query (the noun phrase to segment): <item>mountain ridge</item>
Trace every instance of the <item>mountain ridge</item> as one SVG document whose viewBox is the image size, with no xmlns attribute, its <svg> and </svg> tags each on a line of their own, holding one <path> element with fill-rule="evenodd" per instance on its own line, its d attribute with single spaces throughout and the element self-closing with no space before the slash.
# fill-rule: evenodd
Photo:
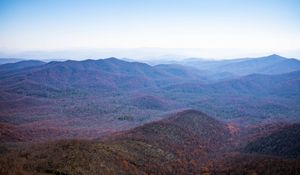
<svg viewBox="0 0 300 175">
<path fill-rule="evenodd" d="M 255 73 L 272 74 L 280 74 L 300 70 L 300 61 L 296 59 L 292 58 L 286 58 L 279 55 L 274 54 L 272 55 L 255 58 L 246 58 L 226 60 L 217 60 L 213 61 L 207 60 L 198 60 L 186 61 L 182 64 L 193 66 L 200 69 L 205 70 L 210 70 L 216 72 L 229 72 L 238 75 L 246 75 Z"/>
</svg>

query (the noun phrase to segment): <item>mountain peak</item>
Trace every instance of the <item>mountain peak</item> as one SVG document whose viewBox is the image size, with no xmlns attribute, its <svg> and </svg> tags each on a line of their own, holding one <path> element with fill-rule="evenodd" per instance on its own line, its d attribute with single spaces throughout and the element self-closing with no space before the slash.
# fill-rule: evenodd
<svg viewBox="0 0 300 175">
<path fill-rule="evenodd" d="M 282 59 L 286 59 L 286 58 L 276 54 L 271 54 L 273 55 L 266 56 L 266 58 L 271 58 Z"/>
<path fill-rule="evenodd" d="M 109 61 L 124 61 L 115 57 L 108 57 L 110 58 L 106 58 L 102 60 Z"/>
<path fill-rule="evenodd" d="M 230 134 L 227 128 L 227 125 L 222 122 L 211 117 L 202 112 L 194 110 L 185 110 L 169 114 L 165 118 L 161 120 L 148 123 L 133 129 L 127 132 L 123 135 L 128 136 L 132 139 L 142 139 L 149 143 L 158 143 L 164 147 L 172 145 L 174 146 L 167 148 L 172 150 L 175 146 L 179 147 L 183 146 L 185 149 L 189 147 L 193 147 L 198 144 L 205 146 L 209 149 L 214 149 L 220 146 L 221 142 L 224 141 L 230 137 Z M 212 138 L 208 140 L 207 138 Z M 189 141 L 193 140 L 193 142 Z"/>
</svg>

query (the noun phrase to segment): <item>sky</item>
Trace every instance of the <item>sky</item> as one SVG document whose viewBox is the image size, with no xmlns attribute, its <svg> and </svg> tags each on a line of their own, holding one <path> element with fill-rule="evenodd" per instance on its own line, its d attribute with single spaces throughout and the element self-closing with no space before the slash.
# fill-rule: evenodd
<svg viewBox="0 0 300 175">
<path fill-rule="evenodd" d="M 296 0 L 143 0 L 23 0 L 0 0 L 0 56 L 17 56 L 21 57 L 32 56 L 47 58 L 52 57 L 66 56 L 75 58 L 80 51 L 82 57 L 108 56 L 139 57 L 147 57 L 165 55 L 182 57 L 189 56 L 217 58 L 277 53 L 300 58 L 300 1 Z"/>
</svg>

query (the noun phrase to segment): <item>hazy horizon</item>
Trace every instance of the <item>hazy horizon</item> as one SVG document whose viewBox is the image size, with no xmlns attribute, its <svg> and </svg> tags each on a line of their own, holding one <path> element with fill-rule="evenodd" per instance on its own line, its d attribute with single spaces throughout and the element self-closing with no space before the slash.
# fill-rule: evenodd
<svg viewBox="0 0 300 175">
<path fill-rule="evenodd" d="M 191 58 L 208 59 L 215 60 L 230 59 L 249 58 L 262 57 L 271 55 L 276 54 L 287 58 L 291 58 L 300 59 L 300 50 L 295 50 L 283 52 L 267 51 L 253 52 L 248 50 L 238 49 L 208 49 L 186 48 L 117 48 L 95 49 L 84 49 L 78 48 L 80 49 L 57 50 L 47 51 L 43 50 L 39 51 L 27 51 L 11 53 L 6 53 L 0 52 L 0 58 L 15 58 L 26 59 L 49 60 L 76 60 L 97 59 L 101 59 L 105 58 L 114 57 L 122 59 L 143 60 L 181 60 Z"/>
<path fill-rule="evenodd" d="M 174 56 L 174 58 L 181 57 L 198 57 L 219 59 L 260 56 L 274 54 L 298 58 L 300 57 L 300 23 L 299 19 L 300 15 L 298 8 L 300 3 L 294 0 L 281 1 L 277 0 L 247 1 L 232 0 L 216 1 L 198 1 L 194 0 L 182 1 L 176 0 L 171 3 L 165 0 L 143 1 L 128 0 L 124 1 L 117 0 L 109 1 L 91 1 L 50 0 L 41 1 L 29 0 L 25 1 L 17 0 L 0 0 L 0 57 L 19 57 L 28 58 L 32 57 L 41 59 L 62 58 L 83 59 L 97 57 L 108 57 L 113 56 L 140 59 L 154 57 Z"/>
</svg>

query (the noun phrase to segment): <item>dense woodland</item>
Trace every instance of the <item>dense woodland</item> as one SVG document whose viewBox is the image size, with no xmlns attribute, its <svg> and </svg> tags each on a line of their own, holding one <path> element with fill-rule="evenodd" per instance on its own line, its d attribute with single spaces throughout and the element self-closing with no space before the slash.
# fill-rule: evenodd
<svg viewBox="0 0 300 175">
<path fill-rule="evenodd" d="M 0 65 L 0 174 L 58 174 L 62 175 L 81 174 L 243 174 L 300 174 L 299 158 L 300 142 L 299 118 L 300 110 L 300 61 L 293 59 L 289 59 L 276 55 L 271 55 L 266 57 L 219 61 L 187 60 L 174 64 L 166 64 L 150 65 L 138 62 L 129 62 L 114 58 L 95 60 L 54 62 L 24 61 Z"/>
</svg>

